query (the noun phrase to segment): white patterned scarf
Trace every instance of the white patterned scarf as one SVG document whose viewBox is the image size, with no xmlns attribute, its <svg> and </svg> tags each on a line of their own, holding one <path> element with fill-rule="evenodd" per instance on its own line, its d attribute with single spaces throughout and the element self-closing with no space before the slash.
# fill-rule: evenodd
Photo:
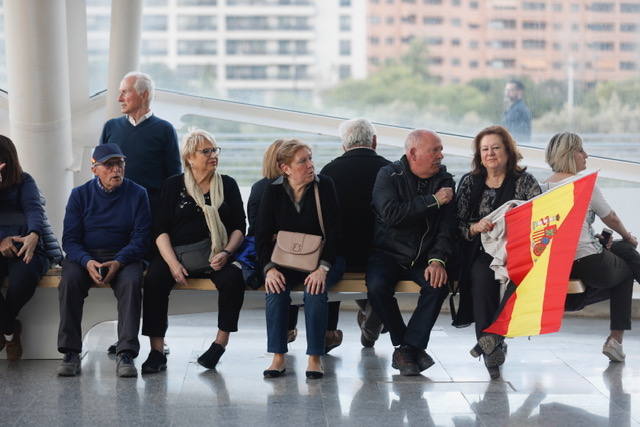
<svg viewBox="0 0 640 427">
<path fill-rule="evenodd" d="M 191 170 L 187 166 L 184 173 L 184 181 L 187 192 L 195 201 L 197 205 L 201 208 L 204 214 L 206 222 L 210 232 L 211 242 L 211 252 L 208 260 L 211 261 L 214 255 L 222 251 L 228 243 L 228 237 L 226 229 L 219 216 L 218 210 L 224 199 L 222 176 L 216 171 L 211 178 L 209 190 L 211 205 L 206 205 L 204 197 L 204 194 L 196 182 Z"/>
</svg>

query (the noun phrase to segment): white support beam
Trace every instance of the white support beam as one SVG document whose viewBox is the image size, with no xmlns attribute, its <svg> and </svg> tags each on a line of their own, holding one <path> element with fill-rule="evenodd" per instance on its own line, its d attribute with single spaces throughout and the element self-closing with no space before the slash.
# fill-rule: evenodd
<svg viewBox="0 0 640 427">
<path fill-rule="evenodd" d="M 142 21 L 142 0 L 112 0 L 110 33 L 107 102 L 106 118 L 109 119 L 120 115 L 120 109 L 117 99 L 121 79 L 127 73 L 138 69 L 141 43 Z"/>
<path fill-rule="evenodd" d="M 72 142 L 73 164 L 72 168 L 74 172 L 79 169 L 80 162 L 82 161 L 83 149 L 84 144 L 97 142 L 97 138 L 92 137 L 92 129 L 88 128 L 85 117 L 89 102 L 89 74 L 88 57 L 86 0 L 66 0 L 67 21 L 68 60 L 69 66 L 70 98 L 72 117 Z"/>
<path fill-rule="evenodd" d="M 71 158 L 71 123 L 65 1 L 19 0 L 21 1 L 4 1 L 9 108 L 10 135 L 17 147 L 23 168 L 33 176 L 47 199 L 47 212 L 55 232 L 60 236 L 67 197 L 72 187 Z"/>
</svg>

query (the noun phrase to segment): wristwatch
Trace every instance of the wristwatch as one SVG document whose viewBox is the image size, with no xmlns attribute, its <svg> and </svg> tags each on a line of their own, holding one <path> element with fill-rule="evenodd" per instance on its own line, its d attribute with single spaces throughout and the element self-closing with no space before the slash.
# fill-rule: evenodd
<svg viewBox="0 0 640 427">
<path fill-rule="evenodd" d="M 330 268 L 327 266 L 323 264 L 320 264 L 320 266 L 318 266 L 326 272 L 329 272 Z"/>
</svg>

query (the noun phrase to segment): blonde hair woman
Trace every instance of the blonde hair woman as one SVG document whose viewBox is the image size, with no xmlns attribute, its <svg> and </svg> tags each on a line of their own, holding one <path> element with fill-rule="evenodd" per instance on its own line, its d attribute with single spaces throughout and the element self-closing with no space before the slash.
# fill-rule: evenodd
<svg viewBox="0 0 640 427">
<path fill-rule="evenodd" d="M 168 324 L 168 297 L 175 283 L 185 284 L 187 277 L 208 277 L 214 282 L 218 290 L 218 330 L 215 338 L 209 349 L 198 358 L 198 363 L 208 369 L 215 368 L 226 347 L 231 332 L 237 331 L 238 319 L 244 296 L 244 284 L 241 271 L 233 262 L 236 251 L 243 242 L 246 225 L 243 205 L 238 185 L 234 179 L 218 172 L 221 150 L 212 136 L 203 130 L 194 130 L 185 135 L 182 152 L 185 173 L 168 178 L 162 187 L 160 208 L 154 220 L 154 236 L 159 252 L 152 260 L 145 279 L 142 334 L 150 337 L 151 351 L 148 358 L 142 365 L 142 373 L 153 373 L 166 369 L 166 358 L 163 353 L 164 337 Z"/>
<path fill-rule="evenodd" d="M 259 262 L 265 276 L 268 349 L 274 355 L 271 365 L 262 373 L 269 379 L 283 375 L 286 367 L 288 309 L 291 303 L 290 290 L 298 284 L 304 287 L 305 318 L 308 362 L 306 376 L 311 379 L 321 378 L 324 374 L 320 358 L 325 352 L 325 336 L 327 325 L 327 303 L 326 282 L 327 274 L 335 260 L 339 230 L 338 204 L 334 185 L 330 178 L 316 175 L 310 147 L 298 140 L 290 140 L 282 143 L 277 152 L 276 160 L 283 175 L 266 185 L 259 208 L 256 235 L 256 245 Z M 281 266 L 271 261 L 274 244 L 273 236 L 282 230 L 324 236 L 324 245 L 317 268 L 308 273 Z M 323 232 L 318 215 L 315 196 L 317 187 L 324 228 Z"/>
<path fill-rule="evenodd" d="M 567 308 L 573 310 L 580 309 L 586 305 L 606 299 L 610 299 L 610 333 L 603 346 L 602 352 L 613 362 L 621 362 L 626 360 L 622 345 L 624 330 L 631 330 L 631 308 L 634 277 L 640 280 L 640 254 L 636 251 L 637 239 L 625 227 L 621 220 L 608 204 L 600 188 L 596 184 L 583 225 L 577 248 L 572 270 L 571 277 L 582 280 L 587 290 L 579 296 L 569 295 L 567 299 Z M 581 137 L 575 133 L 565 132 L 554 135 L 547 145 L 545 159 L 555 173 L 545 183 L 550 187 L 555 187 L 565 180 L 586 169 L 588 155 L 584 150 Z M 596 215 L 609 227 L 622 236 L 622 240 L 609 241 L 602 245 L 592 226 Z"/>
</svg>

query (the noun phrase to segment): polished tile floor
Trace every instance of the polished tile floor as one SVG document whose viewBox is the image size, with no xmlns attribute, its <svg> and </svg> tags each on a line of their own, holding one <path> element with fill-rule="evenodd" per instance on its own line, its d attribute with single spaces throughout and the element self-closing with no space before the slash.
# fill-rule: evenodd
<svg viewBox="0 0 640 427">
<path fill-rule="evenodd" d="M 442 315 L 432 335 L 429 351 L 437 363 L 419 377 L 401 377 L 389 366 L 392 350 L 388 336 L 384 334 L 374 349 L 361 349 L 354 312 L 343 311 L 339 327 L 344 330 L 345 343 L 323 359 L 327 376 L 321 380 L 306 380 L 304 373 L 306 362 L 303 329 L 290 348 L 287 376 L 265 381 L 261 374 L 271 358 L 264 351 L 266 346 L 263 311 L 257 309 L 242 311 L 240 333 L 235 335 L 216 372 L 207 371 L 194 361 L 208 345 L 215 321 L 214 313 L 171 317 L 168 338 L 171 352 L 167 372 L 130 379 L 115 378 L 115 362 L 104 352 L 115 336 L 115 323 L 109 322 L 93 328 L 86 341 L 87 354 L 82 361 L 82 375 L 75 378 L 59 378 L 54 374 L 59 361 L 0 361 L 0 425 L 91 425 L 128 425 L 303 426 L 357 425 L 366 427 L 405 425 L 501 426 L 505 425 L 584 426 L 621 426 L 640 425 L 640 341 L 638 332 L 630 332 L 625 339 L 626 364 L 610 364 L 600 351 L 608 323 L 605 319 L 566 319 L 562 332 L 547 336 L 509 340 L 508 358 L 501 381 L 490 381 L 482 363 L 469 357 L 473 333 L 472 328 L 456 329 L 450 326 L 448 315 Z M 136 362 L 139 367 L 148 352 L 148 342 L 144 341 L 141 356 Z"/>
</svg>

